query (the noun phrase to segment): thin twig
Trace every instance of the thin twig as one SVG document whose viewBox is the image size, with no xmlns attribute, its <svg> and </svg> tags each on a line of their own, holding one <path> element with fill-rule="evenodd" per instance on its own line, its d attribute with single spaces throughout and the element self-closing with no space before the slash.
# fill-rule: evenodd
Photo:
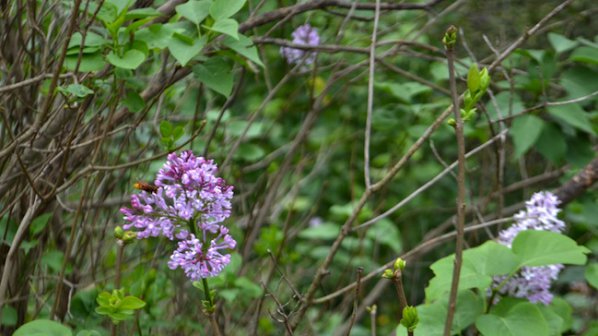
<svg viewBox="0 0 598 336">
<path fill-rule="evenodd" d="M 433 178 L 417 189 L 408 196 L 401 200 L 401 201 L 385 212 L 353 228 L 352 231 L 357 231 L 366 228 L 387 217 L 401 208 L 416 197 L 429 188 L 453 170 L 458 165 L 458 161 L 455 161 L 438 174 Z M 507 130 L 505 130 L 486 142 L 467 153 L 465 157 L 468 158 L 473 156 L 488 147 L 496 141 L 506 136 Z"/>
<path fill-rule="evenodd" d="M 454 61 L 455 56 L 454 51 L 454 43 L 446 43 L 446 55 L 448 64 L 449 76 L 449 81 L 453 106 L 453 111 L 456 123 L 455 128 L 458 150 L 458 165 L 457 182 L 458 186 L 457 207 L 457 231 L 455 257 L 452 282 L 451 286 L 447 316 L 444 331 L 444 336 L 450 336 L 452 324 L 456 307 L 457 295 L 461 269 L 464 240 L 465 210 L 466 210 L 465 198 L 466 194 L 465 183 L 465 142 L 463 130 L 463 121 L 459 107 L 459 99 L 457 91 L 455 74 Z M 451 34 L 450 30 L 456 29 L 452 26 L 446 33 Z"/>
<path fill-rule="evenodd" d="M 376 4 L 374 16 L 374 25 L 372 33 L 369 55 L 368 93 L 367 101 L 366 124 L 364 134 L 365 139 L 364 144 L 364 177 L 366 189 L 371 188 L 370 165 L 370 144 L 373 108 L 374 92 L 374 88 L 375 62 L 376 64 L 375 54 L 377 39 L 377 34 L 380 12 L 380 0 L 376 0 Z"/>
<path fill-rule="evenodd" d="M 363 273 L 363 269 L 364 268 L 360 267 L 357 270 L 357 285 L 355 289 L 355 295 L 353 303 L 353 309 L 350 320 L 349 325 L 349 326 L 346 331 L 346 336 L 349 336 L 356 319 L 356 313 L 357 313 L 359 297 L 360 297 L 361 280 Z"/>
</svg>

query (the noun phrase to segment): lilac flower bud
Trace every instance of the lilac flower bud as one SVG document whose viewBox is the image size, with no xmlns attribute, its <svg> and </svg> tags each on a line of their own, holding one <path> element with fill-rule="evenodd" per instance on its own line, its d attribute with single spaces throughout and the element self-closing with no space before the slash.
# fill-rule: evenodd
<svg viewBox="0 0 598 336">
<path fill-rule="evenodd" d="M 565 227 L 565 223 L 556 217 L 560 211 L 557 206 L 561 203 L 556 196 L 549 192 L 538 192 L 533 195 L 530 200 L 526 202 L 526 210 L 520 212 L 514 216 L 515 224 L 499 233 L 498 242 L 506 246 L 511 247 L 513 241 L 519 232 L 526 230 L 543 230 L 561 233 Z M 549 290 L 552 282 L 557 278 L 559 273 L 565 267 L 561 264 L 536 267 L 524 267 L 516 274 L 507 280 L 507 282 L 499 289 L 499 293 L 519 298 L 525 298 L 534 303 L 550 304 L 553 298 Z M 496 287 L 507 278 L 505 276 L 495 277 L 493 286 Z"/>
<path fill-rule="evenodd" d="M 295 29 L 295 30 L 292 34 L 293 39 L 292 44 L 298 44 L 314 46 L 318 46 L 320 43 L 320 38 L 316 29 L 307 24 L 305 24 Z M 303 50 L 289 47 L 281 47 L 281 55 L 286 58 L 288 63 L 293 64 L 298 64 L 302 62 L 306 65 L 312 64 L 315 60 L 316 56 L 316 52 Z"/>
</svg>

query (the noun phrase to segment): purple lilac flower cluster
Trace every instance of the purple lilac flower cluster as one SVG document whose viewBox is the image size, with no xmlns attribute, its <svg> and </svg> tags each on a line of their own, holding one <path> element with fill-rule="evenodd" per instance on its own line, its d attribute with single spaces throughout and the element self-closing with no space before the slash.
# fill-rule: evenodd
<svg viewBox="0 0 598 336">
<path fill-rule="evenodd" d="M 167 161 L 158 173 L 151 191 L 142 191 L 131 196 L 131 208 L 121 208 L 126 224 L 122 227 L 126 230 L 135 230 L 139 239 L 163 236 L 173 240 L 179 240 L 178 247 L 172 255 L 168 264 L 171 269 L 182 268 L 190 279 L 197 280 L 217 275 L 230 261 L 230 255 L 222 251 L 236 247 L 236 242 L 229 234 L 228 229 L 221 224 L 231 214 L 231 199 L 233 195 L 233 187 L 227 185 L 222 178 L 216 177 L 217 167 L 213 162 L 202 157 L 197 157 L 190 151 L 185 151 L 178 155 L 174 153 L 169 154 Z"/>
<path fill-rule="evenodd" d="M 543 230 L 561 233 L 565 227 L 565 223 L 556 217 L 561 210 L 557 206 L 561 203 L 556 196 L 549 192 L 538 192 L 533 195 L 530 200 L 526 202 L 526 210 L 521 211 L 514 216 L 515 220 L 515 224 L 508 228 L 500 232 L 498 242 L 510 248 L 513 241 L 519 232 L 526 230 Z M 553 297 L 549 290 L 552 283 L 564 267 L 562 264 L 535 267 L 523 267 L 517 274 L 512 277 L 500 288 L 499 292 L 502 294 L 520 298 L 527 298 L 530 302 L 548 304 L 552 301 Z M 502 276 L 494 278 L 494 285 L 496 286 L 502 282 L 506 277 Z"/>
<path fill-rule="evenodd" d="M 297 44 L 313 46 L 318 46 L 320 43 L 320 38 L 316 29 L 307 24 L 305 24 L 295 29 L 292 35 L 293 38 L 292 43 Z M 287 62 L 291 64 L 297 64 L 302 62 L 306 65 L 312 64 L 315 60 L 316 56 L 316 52 L 288 47 L 281 47 L 281 55 L 286 58 Z"/>
</svg>

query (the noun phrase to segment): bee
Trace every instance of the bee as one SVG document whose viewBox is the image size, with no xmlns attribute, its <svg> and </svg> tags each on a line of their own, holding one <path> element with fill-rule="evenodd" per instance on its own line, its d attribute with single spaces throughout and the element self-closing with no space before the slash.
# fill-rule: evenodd
<svg viewBox="0 0 598 336">
<path fill-rule="evenodd" d="M 155 193 L 158 191 L 158 187 L 152 184 L 140 181 L 139 181 L 134 184 L 134 188 L 140 190 L 147 191 L 145 192 Z"/>
</svg>

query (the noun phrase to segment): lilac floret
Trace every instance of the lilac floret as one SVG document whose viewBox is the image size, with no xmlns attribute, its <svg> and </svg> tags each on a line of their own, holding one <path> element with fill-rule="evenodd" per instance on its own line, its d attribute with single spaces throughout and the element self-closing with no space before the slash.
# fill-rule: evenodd
<svg viewBox="0 0 598 336">
<path fill-rule="evenodd" d="M 526 202 L 526 209 L 520 212 L 514 216 L 515 224 L 499 233 L 498 242 L 510 248 L 515 237 L 522 231 L 529 230 L 541 230 L 561 233 L 565 227 L 565 223 L 556 217 L 561 210 L 557 206 L 561 203 L 556 196 L 549 192 L 538 192 L 533 195 L 530 200 Z M 550 304 L 554 296 L 550 292 L 550 287 L 553 281 L 557 279 L 559 273 L 565 267 L 561 264 L 535 267 L 524 267 L 516 274 L 508 279 L 506 283 L 499 289 L 499 293 L 519 298 L 524 298 L 533 303 L 537 303 Z M 496 287 L 506 279 L 506 276 L 499 276 L 494 278 L 494 282 L 493 286 Z"/>
<path fill-rule="evenodd" d="M 295 29 L 292 35 L 293 38 L 292 43 L 297 44 L 313 46 L 318 46 L 320 43 L 320 38 L 316 29 L 307 24 L 305 24 Z M 281 47 L 281 55 L 286 58 L 287 62 L 291 64 L 297 64 L 302 62 L 306 65 L 312 64 L 315 60 L 316 56 L 316 52 L 303 50 L 290 47 Z"/>
<path fill-rule="evenodd" d="M 218 275 L 230 262 L 230 254 L 226 254 L 223 250 L 232 249 L 236 246 L 236 242 L 228 233 L 228 229 L 222 226 L 217 229 L 218 235 L 209 241 L 209 246 L 205 246 L 205 244 L 193 235 L 189 234 L 189 239 L 185 240 L 179 242 L 178 247 L 172 254 L 168 263 L 168 267 L 173 270 L 178 268 L 182 268 L 188 278 L 194 281 Z"/>
</svg>

